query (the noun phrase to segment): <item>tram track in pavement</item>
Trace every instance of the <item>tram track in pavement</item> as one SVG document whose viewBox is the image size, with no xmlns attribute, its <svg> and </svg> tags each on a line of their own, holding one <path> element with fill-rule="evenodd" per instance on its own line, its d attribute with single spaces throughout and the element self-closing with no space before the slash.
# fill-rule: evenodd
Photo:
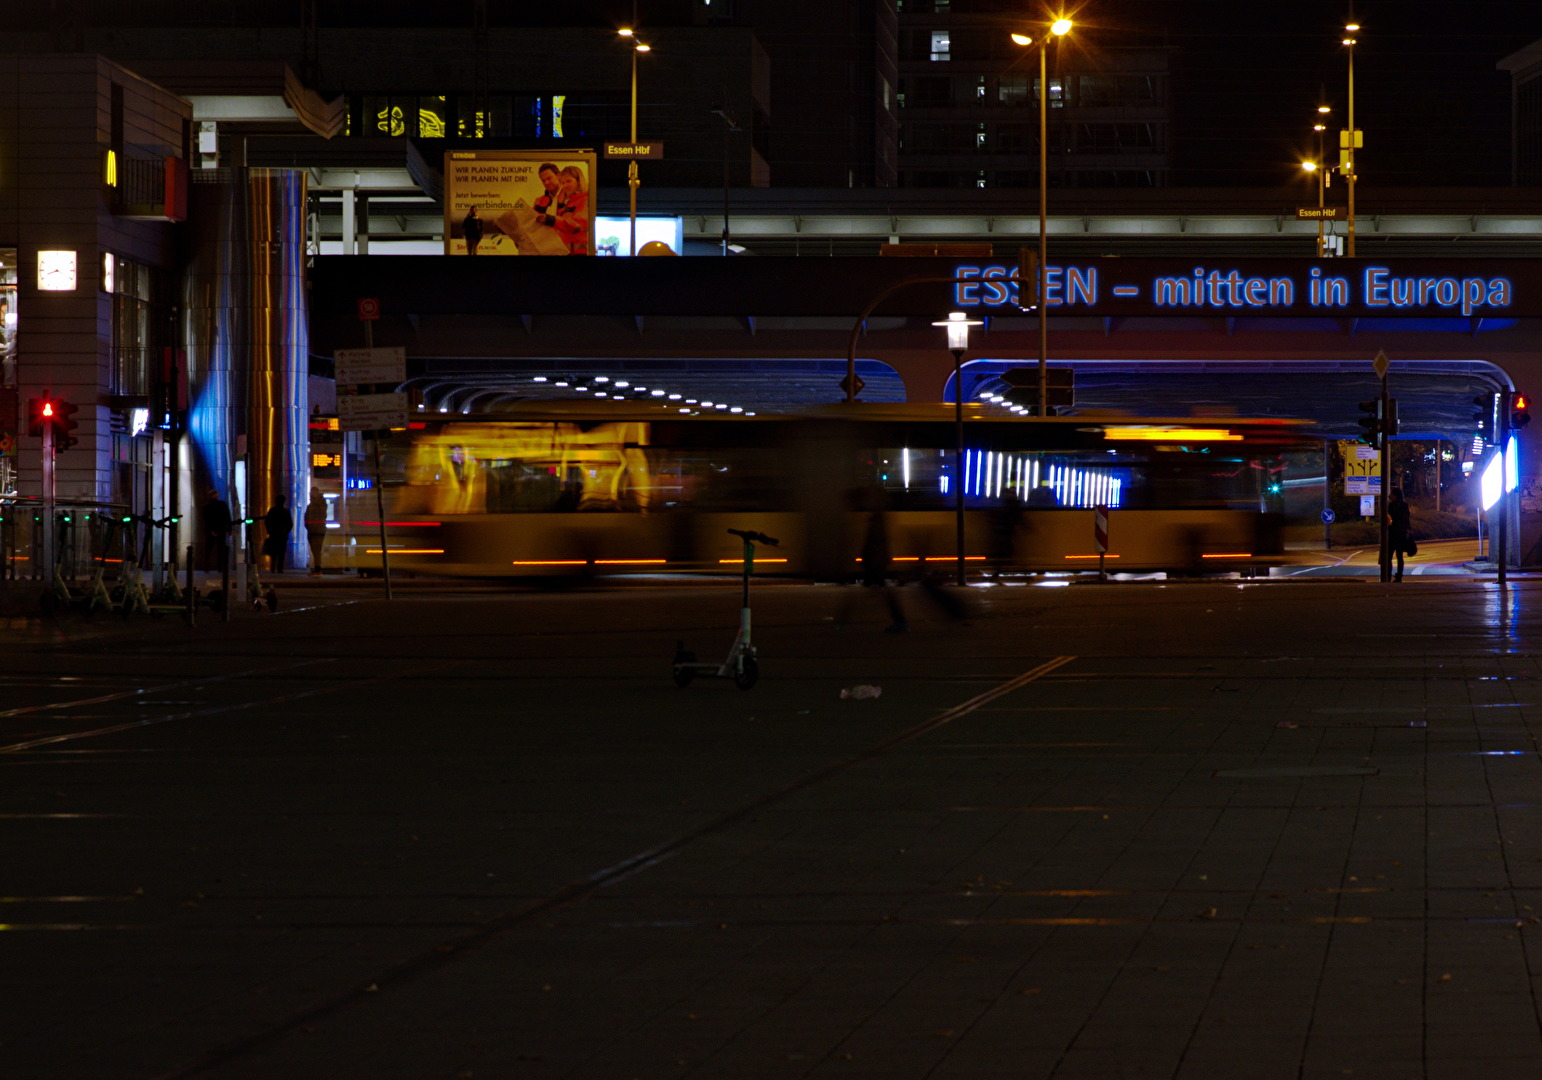
<svg viewBox="0 0 1542 1080">
<path fill-rule="evenodd" d="M 512 911 L 482 922 L 473 929 L 359 981 L 353 988 L 291 1015 L 252 1034 L 230 1042 L 185 1065 L 157 1075 L 153 1080 L 190 1080 L 253 1055 L 286 1035 L 312 1026 L 391 989 L 404 986 L 483 947 L 526 924 L 591 897 L 605 889 L 669 859 L 695 843 L 715 835 L 757 813 L 954 722 L 1072 663 L 1076 656 L 1055 656 L 950 708 L 795 779 L 651 847 L 645 848 Z"/>
</svg>

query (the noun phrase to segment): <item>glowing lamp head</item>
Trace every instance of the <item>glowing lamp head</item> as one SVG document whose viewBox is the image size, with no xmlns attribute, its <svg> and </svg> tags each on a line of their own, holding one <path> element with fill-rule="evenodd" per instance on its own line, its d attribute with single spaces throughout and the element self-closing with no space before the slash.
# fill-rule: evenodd
<svg viewBox="0 0 1542 1080">
<path fill-rule="evenodd" d="M 1349 32 L 1358 32 L 1361 28 L 1360 24 L 1351 22 L 1345 25 L 1344 29 Z"/>
<path fill-rule="evenodd" d="M 1073 25 L 1071 20 L 1064 18 L 1060 18 L 1053 23 L 1050 28 L 1051 33 L 1058 37 L 1062 37 L 1069 33 Z"/>
<path fill-rule="evenodd" d="M 651 51 L 651 47 L 643 42 L 636 42 L 635 47 L 635 51 L 642 53 L 645 53 Z"/>
<path fill-rule="evenodd" d="M 1314 161 L 1309 160 L 1301 162 L 1301 168 L 1308 172 L 1315 172 L 1318 168 L 1318 164 Z"/>
<path fill-rule="evenodd" d="M 948 320 L 936 321 L 931 325 L 944 327 L 948 340 L 948 346 L 950 350 L 967 350 L 968 344 L 969 327 L 977 325 L 983 325 L 983 320 L 970 320 L 965 312 L 949 312 Z"/>
<path fill-rule="evenodd" d="M 634 30 L 630 28 L 620 28 L 617 32 L 619 36 L 630 38 L 634 37 Z"/>
<path fill-rule="evenodd" d="M 1317 107 L 1317 112 L 1325 115 L 1331 112 L 1331 108 L 1326 105 L 1321 105 Z"/>
<path fill-rule="evenodd" d="M 1022 46 L 1031 45 L 1033 41 L 1032 37 L 1028 35 L 1020 33 L 1012 33 L 1010 36 L 1012 41 L 1016 44 Z"/>
</svg>

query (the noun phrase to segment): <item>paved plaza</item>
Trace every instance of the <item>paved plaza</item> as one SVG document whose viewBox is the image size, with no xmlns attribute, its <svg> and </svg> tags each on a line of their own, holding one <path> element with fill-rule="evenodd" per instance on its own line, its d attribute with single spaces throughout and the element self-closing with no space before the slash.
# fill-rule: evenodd
<svg viewBox="0 0 1542 1080">
<path fill-rule="evenodd" d="M 1537 977 L 1542 968 L 1542 582 L 1443 574 L 1383 585 L 1370 578 L 971 587 L 964 608 L 936 603 L 916 585 L 897 591 L 911 630 L 885 634 L 889 610 L 875 589 L 762 582 L 753 597 L 763 679 L 748 693 L 713 679 L 676 689 L 668 666 L 679 639 L 706 658 L 728 648 L 738 591 L 730 582 L 516 592 L 407 583 L 388 604 L 375 586 L 287 582 L 277 614 L 241 610 L 228 622 L 9 619 L 0 624 L 0 819 L 4 820 L 0 1072 L 7 1080 L 451 1080 L 777 1080 L 799 1078 L 1007 1080 L 1520 1080 L 1542 1076 Z"/>
</svg>

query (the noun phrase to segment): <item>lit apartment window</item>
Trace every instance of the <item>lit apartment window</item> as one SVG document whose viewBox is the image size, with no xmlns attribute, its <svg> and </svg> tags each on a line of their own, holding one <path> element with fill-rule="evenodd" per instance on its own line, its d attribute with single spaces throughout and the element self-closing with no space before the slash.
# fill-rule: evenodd
<svg viewBox="0 0 1542 1080">
<path fill-rule="evenodd" d="M 931 34 L 930 60 L 935 61 L 950 61 L 950 30 L 933 30 Z"/>
</svg>

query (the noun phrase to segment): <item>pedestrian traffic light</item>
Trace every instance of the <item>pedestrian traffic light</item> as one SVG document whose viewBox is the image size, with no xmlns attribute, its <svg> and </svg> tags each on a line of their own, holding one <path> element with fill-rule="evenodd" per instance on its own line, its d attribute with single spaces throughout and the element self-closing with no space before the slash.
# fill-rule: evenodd
<svg viewBox="0 0 1542 1080">
<path fill-rule="evenodd" d="M 1358 402 L 1358 408 L 1362 414 L 1357 420 L 1357 425 L 1363 430 L 1359 440 L 1379 450 L 1382 446 L 1384 433 L 1381 398 Z"/>
<path fill-rule="evenodd" d="M 1530 422 L 1529 405 L 1529 397 L 1522 392 L 1513 392 L 1509 395 L 1509 426 L 1512 431 L 1523 427 Z"/>
<path fill-rule="evenodd" d="M 1490 393 L 1479 395 L 1473 398 L 1473 402 L 1476 407 L 1473 417 L 1475 433 L 1486 442 L 1493 442 L 1495 438 L 1494 425 L 1495 408 L 1497 395 Z"/>
<path fill-rule="evenodd" d="M 52 397 L 32 397 L 28 401 L 28 418 L 27 435 L 32 436 L 43 436 L 45 427 L 52 427 L 57 415 L 58 403 Z"/>
</svg>

